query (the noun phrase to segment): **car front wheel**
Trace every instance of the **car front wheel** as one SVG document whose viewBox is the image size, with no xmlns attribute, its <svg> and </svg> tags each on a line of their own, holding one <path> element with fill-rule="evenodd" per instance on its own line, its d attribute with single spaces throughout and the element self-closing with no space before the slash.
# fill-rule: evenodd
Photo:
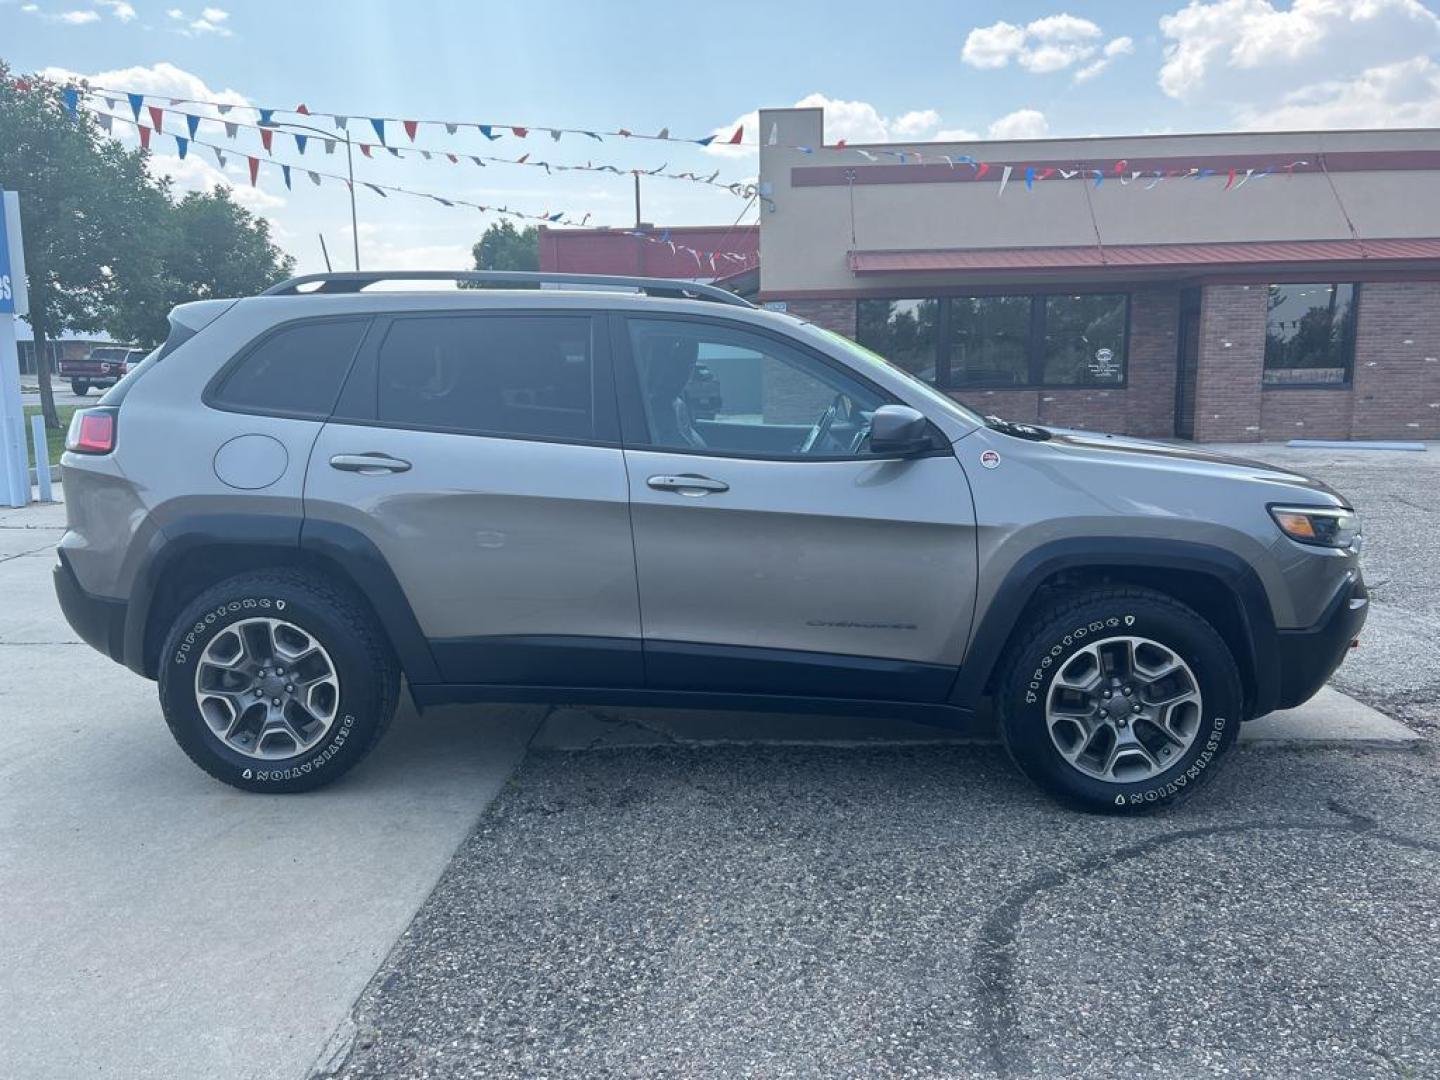
<svg viewBox="0 0 1440 1080">
<path fill-rule="evenodd" d="M 192 602 L 171 627 L 160 661 L 159 693 L 166 720 L 178 744 L 196 764 L 219 780 L 249 791 L 292 792 L 314 789 L 335 780 L 363 759 L 379 740 L 396 710 L 400 674 L 383 634 L 361 602 L 344 589 L 319 576 L 299 571 L 279 569 L 238 575 L 213 587 Z"/>
<path fill-rule="evenodd" d="M 1135 588 L 1116 587 L 1089 590 L 1052 603 L 1032 617 L 998 687 L 997 708 L 1003 742 L 1020 769 L 1043 789 L 1064 802 L 1089 810 L 1116 813 L 1143 812 L 1176 802 L 1210 779 L 1236 740 L 1244 706 L 1238 668 L 1228 646 L 1211 625 L 1192 609 L 1160 593 Z"/>
<path fill-rule="evenodd" d="M 87 396 L 90 386 L 89 382 L 78 380 L 72 380 L 70 385 L 73 393 L 77 396 Z"/>
</svg>

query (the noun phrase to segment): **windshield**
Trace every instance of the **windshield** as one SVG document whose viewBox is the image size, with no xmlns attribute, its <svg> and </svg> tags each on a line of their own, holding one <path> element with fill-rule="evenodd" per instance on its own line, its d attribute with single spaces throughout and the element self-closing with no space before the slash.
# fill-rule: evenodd
<svg viewBox="0 0 1440 1080">
<path fill-rule="evenodd" d="M 982 416 L 903 369 L 890 363 L 877 353 L 838 333 L 801 320 L 800 324 L 805 332 L 821 339 L 828 344 L 839 346 L 863 368 L 879 369 L 891 375 L 903 378 L 915 392 L 923 397 L 926 402 L 946 411 L 952 415 L 976 426 L 986 426 L 986 421 Z"/>
</svg>

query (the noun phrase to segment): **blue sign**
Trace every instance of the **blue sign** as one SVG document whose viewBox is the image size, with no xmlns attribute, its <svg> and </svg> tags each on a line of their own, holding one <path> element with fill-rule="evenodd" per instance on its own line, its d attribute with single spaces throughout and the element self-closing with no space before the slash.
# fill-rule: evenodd
<svg viewBox="0 0 1440 1080">
<path fill-rule="evenodd" d="M 15 314 L 14 298 L 14 290 L 11 273 L 8 239 L 3 209 L 0 209 L 0 314 Z"/>
</svg>

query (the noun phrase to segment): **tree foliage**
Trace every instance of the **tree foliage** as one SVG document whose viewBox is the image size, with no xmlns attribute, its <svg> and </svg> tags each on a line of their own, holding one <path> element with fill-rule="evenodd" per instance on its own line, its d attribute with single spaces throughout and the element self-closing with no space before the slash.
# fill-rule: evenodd
<svg viewBox="0 0 1440 1080">
<path fill-rule="evenodd" d="M 539 235 L 537 226 L 528 226 L 517 232 L 512 222 L 507 219 L 489 226 L 479 241 L 472 248 L 476 270 L 496 270 L 537 271 L 539 267 Z"/>
<path fill-rule="evenodd" d="M 224 189 L 174 202 L 168 179 L 155 179 L 147 170 L 148 151 L 128 150 L 102 132 L 83 108 L 73 118 L 63 106 L 60 86 L 32 76 L 15 77 L 0 60 L 0 189 L 19 192 L 30 303 L 29 321 L 35 341 L 43 409 L 49 426 L 58 426 L 50 386 L 47 340 L 62 333 L 106 330 L 119 340 L 152 346 L 165 336 L 167 311 L 176 303 L 210 296 L 253 292 L 289 273 L 293 264 L 270 240 L 267 224 L 234 204 Z"/>
</svg>

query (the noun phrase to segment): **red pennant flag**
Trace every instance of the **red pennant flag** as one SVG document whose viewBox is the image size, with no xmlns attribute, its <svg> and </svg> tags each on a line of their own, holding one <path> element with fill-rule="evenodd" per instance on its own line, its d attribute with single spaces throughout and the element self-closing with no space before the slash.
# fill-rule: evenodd
<svg viewBox="0 0 1440 1080">
<path fill-rule="evenodd" d="M 618 132 L 619 135 L 623 137 L 630 137 L 632 133 L 628 129 L 621 128 Z"/>
<path fill-rule="evenodd" d="M 363 155 L 368 158 L 371 157 L 371 145 L 364 143 L 360 143 L 360 149 Z"/>
<path fill-rule="evenodd" d="M 296 107 L 296 113 L 302 115 L 310 115 L 310 111 L 303 102 Z"/>
<path fill-rule="evenodd" d="M 1036 180 L 1045 180 L 1054 174 L 1055 170 L 1056 169 L 1048 167 L 1040 170 L 1036 175 Z"/>
<path fill-rule="evenodd" d="M 405 120 L 401 122 L 407 135 L 412 142 L 415 140 L 418 124 L 415 120 Z"/>
<path fill-rule="evenodd" d="M 272 148 L 273 134 L 273 130 L 263 127 L 260 131 L 260 136 L 262 144 L 267 153 L 271 152 Z"/>
<path fill-rule="evenodd" d="M 528 152 L 517 159 L 515 163 L 524 164 L 528 161 L 530 155 Z"/>
<path fill-rule="evenodd" d="M 982 161 L 978 166 L 974 175 L 974 179 L 978 180 L 984 177 L 988 172 L 990 167 L 988 163 Z"/>
<path fill-rule="evenodd" d="M 512 131 L 517 137 L 524 138 L 528 135 L 528 128 L 516 126 L 511 128 Z"/>
<path fill-rule="evenodd" d="M 1235 184 L 1236 178 L 1236 169 L 1232 167 L 1228 171 L 1228 177 L 1223 189 L 1224 191 L 1228 191 Z"/>
<path fill-rule="evenodd" d="M 456 154 L 447 152 L 446 157 L 451 161 L 449 162 L 458 164 L 458 158 Z"/>
<path fill-rule="evenodd" d="M 739 145 L 743 137 L 744 125 L 742 124 L 737 128 L 732 136 L 728 141 L 728 144 L 733 145 Z"/>
<path fill-rule="evenodd" d="M 251 185 L 255 186 L 257 181 L 259 165 L 260 164 L 257 158 L 252 156 L 247 156 L 248 167 Z"/>
<path fill-rule="evenodd" d="M 153 130 L 163 133 L 163 110 L 155 106 L 148 106 L 148 111 L 152 121 Z"/>
<path fill-rule="evenodd" d="M 835 144 L 837 148 L 845 148 L 847 145 L 847 140 L 841 139 Z"/>
<path fill-rule="evenodd" d="M 1117 176 L 1123 173 L 1128 163 L 1126 159 L 1121 159 L 1115 163 L 1113 171 Z"/>
<path fill-rule="evenodd" d="M 151 129 L 139 124 L 138 128 L 140 144 L 143 149 L 148 149 L 150 139 Z"/>
</svg>

